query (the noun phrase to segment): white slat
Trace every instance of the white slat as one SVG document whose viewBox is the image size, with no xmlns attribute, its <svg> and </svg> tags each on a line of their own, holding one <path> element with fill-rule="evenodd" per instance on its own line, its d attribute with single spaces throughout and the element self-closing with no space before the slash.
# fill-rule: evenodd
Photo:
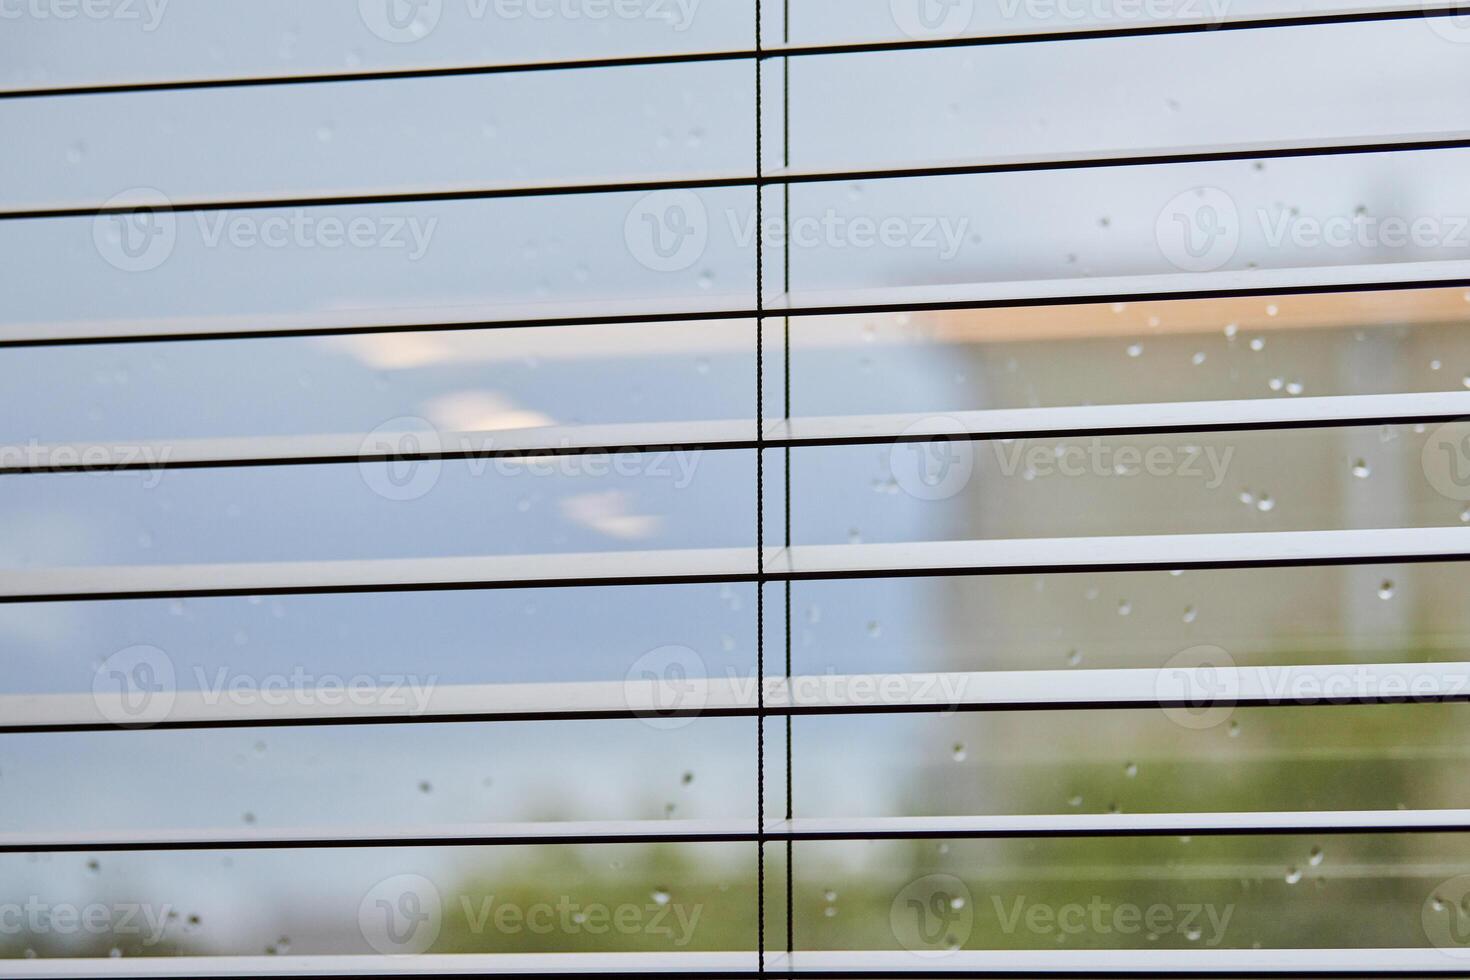
<svg viewBox="0 0 1470 980">
<path fill-rule="evenodd" d="M 1260 155 L 1325 154 L 1336 148 L 1382 145 L 1388 153 L 1398 146 L 1413 146 L 1429 142 L 1453 142 L 1470 138 L 1470 130 L 1442 130 L 1427 132 L 1394 133 L 1372 136 L 1334 137 L 1265 140 L 1155 147 L 1125 147 L 1097 150 L 1001 155 L 912 163 L 902 169 L 916 171 L 905 176 L 919 176 L 931 171 L 944 172 L 992 169 L 1042 170 L 1105 165 L 1148 159 L 1221 155 L 1246 158 Z M 887 175 L 891 170 L 876 167 L 854 170 L 783 168 L 765 171 L 765 176 L 774 181 L 845 181 L 870 177 L 875 171 Z"/>
<path fill-rule="evenodd" d="M 1437 948 L 1359 949 L 1198 949 L 1086 950 L 962 950 L 940 954 L 899 950 L 799 951 L 788 960 L 785 953 L 767 952 L 766 972 L 883 978 L 913 971 L 929 974 L 983 972 L 1011 976 L 1062 977 L 1103 973 L 1146 976 L 1172 976 L 1184 973 L 1244 978 L 1255 974 L 1361 976 L 1420 974 L 1463 976 L 1470 972 L 1470 952 Z M 566 975 L 757 974 L 757 956 L 753 951 L 724 953 L 672 952 L 418 955 L 414 956 L 247 956 L 13 960 L 0 967 L 0 976 L 22 980 L 63 977 L 84 980 L 138 980 L 186 978 L 335 976 L 340 977 L 446 976 L 562 974 Z"/>
<path fill-rule="evenodd" d="M 1002 573 L 1073 570 L 1171 569 L 1189 567 L 1251 567 L 1284 564 L 1329 564 L 1345 562 L 1435 560 L 1470 556 L 1470 527 L 1442 527 L 1094 537 L 1038 538 L 799 546 L 767 558 L 767 572 L 775 577 L 816 578 L 871 576 L 887 571 L 907 573 L 944 572 Z"/>
<path fill-rule="evenodd" d="M 1285 295 L 1295 291 L 1361 290 L 1367 287 L 1394 288 L 1470 283 L 1470 259 L 1329 266 L 957 284 L 811 292 L 769 297 L 760 312 L 766 317 L 910 309 L 1006 306 L 1250 295 L 1260 292 Z M 364 308 L 265 315 L 223 315 L 25 322 L 0 325 L 0 344 L 190 336 L 265 336 L 306 332 L 346 332 L 527 326 L 563 323 L 636 322 L 655 319 L 754 318 L 758 312 L 746 296 L 734 294 L 703 299 L 605 300 L 578 302 L 379 309 Z"/>
<path fill-rule="evenodd" d="M 1246 295 L 1259 291 L 1285 294 L 1292 291 L 1358 289 L 1370 286 L 1390 287 L 1407 283 L 1428 284 L 1470 281 L 1470 259 L 1309 267 L 1227 270 L 1202 273 L 1185 272 L 1158 274 L 889 287 L 796 293 L 766 302 L 766 315 L 875 310 L 1004 305 L 1041 305 L 1058 302 L 1134 301 L 1183 297 Z"/>
<path fill-rule="evenodd" d="M 754 548 L 727 548 L 459 557 L 226 564 L 59 567 L 0 571 L 0 601 L 261 593 L 617 584 L 643 582 L 752 580 L 756 573 Z M 767 549 L 765 572 L 768 579 L 811 579 L 919 574 L 984 574 L 1084 570 L 1128 570 L 1453 560 L 1470 557 L 1470 526 L 1273 532 L 1012 539 L 813 545 Z"/>
<path fill-rule="evenodd" d="M 1283 399 L 1272 398 L 1185 402 L 1051 407 L 858 416 L 807 417 L 768 422 L 766 439 L 800 444 L 854 440 L 918 439 L 927 436 L 952 437 L 960 433 L 983 434 L 991 438 L 1088 436 L 1167 430 L 1183 432 L 1235 428 L 1313 426 L 1329 423 L 1342 425 L 1422 421 L 1470 416 L 1470 391 L 1312 397 Z"/>
<path fill-rule="evenodd" d="M 1302 705 L 1470 699 L 1470 662 L 1236 667 L 1224 662 L 1207 666 L 1089 670 L 996 671 L 766 677 L 764 711 L 777 714 L 822 712 L 857 713 L 892 710 L 1141 707 L 1185 705 Z M 0 729 L 12 731 L 70 728 L 110 728 L 123 719 L 136 726 L 175 725 L 197 726 L 334 722 L 430 722 L 436 719 L 641 716 L 755 713 L 758 706 L 755 676 L 655 678 L 633 676 L 621 681 L 443 685 L 426 680 L 380 688 L 266 689 L 235 691 L 171 690 L 145 713 L 128 712 L 121 693 L 60 693 L 0 695 Z"/>
<path fill-rule="evenodd" d="M 1283 4 L 1287 9 L 1268 11 L 1221 8 L 1218 12 L 1191 16 L 1168 16 L 1145 19 L 1129 18 L 1117 24 L 1083 22 L 1057 29 L 1026 25 L 956 38 L 942 38 L 930 43 L 941 45 L 974 43 L 990 39 L 1063 39 L 1070 35 L 1131 34 L 1140 30 L 1198 27 L 1220 28 L 1244 22 L 1258 22 L 1264 27 L 1274 27 L 1274 22 L 1307 16 L 1325 20 L 1343 16 L 1403 12 L 1406 8 L 1430 11 L 1458 8 L 1455 0 L 1423 0 L 1419 4 L 1395 3 L 1368 3 L 1331 6 L 1311 4 L 1304 10 Z M 758 55 L 754 49 L 708 48 L 692 50 L 667 50 L 602 56 L 534 58 L 485 64 L 460 62 L 429 66 L 411 65 L 386 65 L 379 71 L 390 78 L 393 72 L 421 68 L 449 72 L 474 71 L 478 66 L 504 70 L 547 70 L 561 66 L 592 68 L 600 63 L 612 65 L 684 58 L 716 60 L 748 59 Z M 887 46 L 905 47 L 924 46 L 924 42 L 901 38 L 886 40 L 823 42 L 817 45 L 781 44 L 764 46 L 761 54 L 767 57 L 796 56 L 817 53 L 838 54 L 880 50 Z M 62 91 L 71 86 L 87 90 L 88 83 L 63 84 L 54 90 L 43 84 L 24 84 L 5 91 L 16 93 Z M 184 80 L 162 78 L 140 79 L 139 83 L 179 81 L 228 84 L 229 80 L 214 76 L 201 76 Z M 299 76 L 302 82 L 332 78 L 335 73 L 304 71 Z M 254 72 L 235 77 L 247 82 L 253 77 L 269 77 L 270 73 Z M 362 73 L 371 77 L 373 70 Z"/>
<path fill-rule="evenodd" d="M 0 596 L 97 596 L 122 592 L 172 593 L 197 590 L 366 589 L 387 585 L 429 587 L 478 583 L 528 586 L 573 581 L 585 584 L 629 582 L 652 578 L 736 579 L 755 575 L 755 548 L 731 548 L 427 558 L 158 566 L 97 566 L 0 572 Z"/>
<path fill-rule="evenodd" d="M 1195 431 L 1423 422 L 1470 417 L 1470 391 L 1434 392 L 1079 406 L 776 419 L 765 422 L 765 441 L 781 447 L 963 435 L 993 438 L 1121 435 L 1141 431 Z M 135 467 L 239 462 L 356 461 L 486 455 L 533 457 L 537 454 L 597 450 L 620 451 L 650 447 L 696 446 L 709 449 L 753 445 L 756 435 L 755 420 L 722 420 L 555 426 L 476 431 L 354 433 L 13 445 L 0 445 L 0 470 Z"/>
<path fill-rule="evenodd" d="M 1384 834 L 1470 831 L 1470 809 L 1419 810 L 1073 814 L 799 818 L 792 820 L 767 820 L 764 835 L 773 840 L 874 840 L 1131 836 L 1177 836 L 1365 833 Z M 635 820 L 427 825 L 418 823 L 390 826 L 265 828 L 182 828 L 116 831 L 8 832 L 0 834 L 0 852 L 138 850 L 501 845 L 689 841 L 756 841 L 755 817 L 696 820 Z"/>
</svg>

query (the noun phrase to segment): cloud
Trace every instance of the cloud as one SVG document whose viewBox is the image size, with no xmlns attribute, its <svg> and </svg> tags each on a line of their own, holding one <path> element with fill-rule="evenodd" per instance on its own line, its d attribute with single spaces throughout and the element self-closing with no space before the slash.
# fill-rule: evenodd
<svg viewBox="0 0 1470 980">
<path fill-rule="evenodd" d="M 611 490 L 603 492 L 576 495 L 565 498 L 560 502 L 561 512 L 568 520 L 613 538 L 630 540 L 650 537 L 658 528 L 662 519 L 655 515 L 639 515 L 630 513 L 632 497 L 624 491 Z"/>
<path fill-rule="evenodd" d="M 493 391 L 472 389 L 449 393 L 433 398 L 423 406 L 423 414 L 440 430 L 478 432 L 541 427 L 553 425 L 553 420 L 542 413 L 518 408 L 507 398 Z"/>
</svg>

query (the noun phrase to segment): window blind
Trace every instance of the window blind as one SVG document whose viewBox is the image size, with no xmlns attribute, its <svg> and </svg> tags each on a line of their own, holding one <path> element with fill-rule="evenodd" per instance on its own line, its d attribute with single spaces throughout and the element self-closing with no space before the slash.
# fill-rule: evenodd
<svg viewBox="0 0 1470 980">
<path fill-rule="evenodd" d="M 442 952 L 399 939 L 395 919 L 429 921 L 414 889 L 362 897 L 368 915 L 388 914 L 386 948 L 366 934 L 331 953 L 9 958 L 0 973 L 15 977 L 476 976 L 1419 976 L 1463 974 L 1463 948 L 1432 933 L 1446 899 L 1426 894 L 1426 943 L 1388 947 L 1335 946 L 1123 948 L 973 948 L 963 936 L 924 932 L 929 917 L 948 927 L 979 910 L 932 882 L 913 896 L 896 886 L 892 916 L 918 915 L 921 938 L 831 949 L 802 943 L 801 846 L 950 842 L 1330 838 L 1433 839 L 1470 830 L 1470 810 L 1443 805 L 1084 812 L 803 814 L 798 720 L 1082 712 L 1106 725 L 1124 712 L 1431 710 L 1470 701 L 1470 663 L 1452 637 L 1450 660 L 1373 659 L 1240 665 L 1211 653 L 1162 666 L 948 670 L 801 670 L 799 584 L 975 582 L 1030 577 L 1364 572 L 1387 602 L 1403 569 L 1457 569 L 1470 552 L 1470 527 L 1376 523 L 1356 514 L 1341 527 L 1209 530 L 831 542 L 801 536 L 802 474 L 845 465 L 821 452 L 1002 451 L 1014 441 L 1064 442 L 1142 437 L 1335 437 L 1354 429 L 1430 433 L 1422 474 L 1448 500 L 1461 482 L 1434 468 L 1470 411 L 1470 380 L 1427 391 L 1395 379 L 1350 392 L 1273 397 L 1137 399 L 1109 403 L 797 414 L 804 378 L 798 352 L 859 324 L 906 327 L 904 318 L 932 313 L 950 342 L 1011 328 L 999 316 L 1036 316 L 1064 337 L 1072 314 L 1095 325 L 1137 307 L 1168 309 L 1171 323 L 1248 301 L 1272 320 L 1291 302 L 1300 326 L 1463 321 L 1470 262 L 1447 247 L 1402 259 L 1372 247 L 1341 261 L 1106 267 L 1104 273 L 1019 279 L 919 274 L 854 284 L 835 271 L 806 288 L 791 236 L 796 192 L 1015 175 L 1144 174 L 1204 165 L 1289 161 L 1326 169 L 1363 157 L 1379 168 L 1470 150 L 1470 128 L 1002 155 L 835 168 L 794 166 L 793 65 L 958 51 L 978 60 L 1000 47 L 1107 45 L 1140 38 L 1165 50 L 1184 35 L 1241 37 L 1449 24 L 1467 11 L 1455 3 L 1210 16 L 873 40 L 792 42 L 792 13 L 754 4 L 747 46 L 298 72 L 44 82 L 0 91 L 0 108 L 37 105 L 51 119 L 92 103 L 149 109 L 151 99 L 252 93 L 280 105 L 315 87 L 389 86 L 557 73 L 568 91 L 595 88 L 608 72 L 715 66 L 745 73 L 750 168 L 602 176 L 593 146 L 589 173 L 558 181 L 522 174 L 467 185 L 456 181 L 238 196 L 213 191 L 95 200 L 86 194 L 0 203 L 0 225 L 22 271 L 29 242 L 45 257 L 72 255 L 55 243 L 117 221 L 122 234 L 247 213 L 344 214 L 392 206 L 613 202 L 589 220 L 630 213 L 611 233 L 631 236 L 640 195 L 724 192 L 754 220 L 728 296 L 704 286 L 660 295 L 475 293 L 448 268 L 424 277 L 454 301 L 340 304 L 288 262 L 268 269 L 267 286 L 307 282 L 256 311 L 129 286 L 100 294 L 118 309 L 37 304 L 32 290 L 0 329 L 0 343 L 13 357 L 100 356 L 130 349 L 470 337 L 469 345 L 408 355 L 454 361 L 485 337 L 516 336 L 524 351 L 552 353 L 556 331 L 586 327 L 613 339 L 655 326 L 686 336 L 734 324 L 752 361 L 741 417 L 545 423 L 491 406 L 498 424 L 344 431 L 44 441 L 18 430 L 0 458 L 0 473 L 18 495 L 141 475 L 220 478 L 181 493 L 206 499 L 235 477 L 357 469 L 389 499 L 408 484 L 372 475 L 440 463 L 505 460 L 509 465 L 692 453 L 750 460 L 736 491 L 753 518 L 737 545 L 397 556 L 365 526 L 348 558 L 211 560 L 212 533 L 192 543 L 207 560 L 138 562 L 10 560 L 0 571 L 0 605 L 39 615 L 47 608 L 363 596 L 626 591 L 704 586 L 751 589 L 752 677 L 689 674 L 677 654 L 630 667 L 625 678 L 437 683 L 412 705 L 372 682 L 343 699 L 309 683 L 286 699 L 224 698 L 159 677 L 153 647 L 96 670 L 119 689 L 8 691 L 0 696 L 0 733 L 11 739 L 88 736 L 181 746 L 190 732 L 653 721 L 672 728 L 706 718 L 746 721 L 753 815 L 450 822 L 408 818 L 357 825 L 194 827 L 5 828 L 0 855 L 215 853 L 719 845 L 749 849 L 750 933 L 738 949 L 612 951 Z M 638 515 L 601 511 L 588 519 L 612 538 L 637 539 Z M 1006 746 L 955 746 L 952 755 L 1006 755 Z M 1250 508 L 1270 512 L 1270 495 L 1244 489 Z M 1348 304 L 1313 321 L 1311 301 Z M 120 647 L 137 639 L 124 628 L 106 640 Z M 764 232 L 772 215 L 782 219 L 778 242 Z M 426 654 L 400 650 L 405 672 Z M 603 638 L 592 615 L 585 644 Z M 667 208 L 653 223 L 688 217 Z"/>
</svg>

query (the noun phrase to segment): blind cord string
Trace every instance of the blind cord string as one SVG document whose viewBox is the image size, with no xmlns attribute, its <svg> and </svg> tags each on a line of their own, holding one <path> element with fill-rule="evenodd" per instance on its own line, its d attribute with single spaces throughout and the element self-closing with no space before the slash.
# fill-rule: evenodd
<svg viewBox="0 0 1470 980">
<path fill-rule="evenodd" d="M 762 0 L 755 0 L 755 48 L 757 55 L 753 62 L 755 73 L 755 223 L 755 281 L 756 483 L 756 532 L 757 726 L 757 952 L 759 977 L 766 976 L 765 939 L 765 799 L 764 786 L 765 744 L 764 587 L 765 583 L 764 540 L 764 383 L 763 313 L 764 309 L 763 199 L 762 76 Z"/>
<path fill-rule="evenodd" d="M 789 837 L 785 843 L 786 868 L 786 947 L 788 972 L 794 968 L 794 842 Z M 789 171 L 792 166 L 790 100 L 790 58 L 782 58 L 782 114 L 783 126 L 782 157 L 783 169 Z M 794 817 L 793 720 L 789 712 L 785 719 L 785 769 L 786 789 L 785 816 L 789 826 Z M 789 299 L 791 291 L 790 182 L 784 182 L 783 187 L 783 296 Z M 789 423 L 792 417 L 791 321 L 787 314 L 783 319 L 784 418 Z M 784 448 L 784 541 L 788 556 L 792 547 L 792 452 L 789 445 Z M 788 578 L 784 583 L 784 618 L 785 648 L 784 673 L 789 687 L 793 671 L 792 654 L 792 582 Z M 790 45 L 790 0 L 783 0 L 783 45 Z"/>
</svg>

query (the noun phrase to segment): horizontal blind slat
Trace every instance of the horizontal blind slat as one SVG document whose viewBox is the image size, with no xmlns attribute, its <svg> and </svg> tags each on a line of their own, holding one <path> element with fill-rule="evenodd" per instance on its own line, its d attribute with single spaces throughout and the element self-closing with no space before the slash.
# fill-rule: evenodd
<svg viewBox="0 0 1470 980">
<path fill-rule="evenodd" d="M 0 603 L 146 598 L 578 586 L 691 582 L 755 581 L 757 574 L 753 547 L 524 555 L 155 566 L 84 566 L 0 571 Z M 766 549 L 764 578 L 770 581 L 916 575 L 1250 567 L 1296 565 L 1455 561 L 1470 558 L 1470 526 L 1303 531 L 1010 539 L 814 545 Z"/>
<path fill-rule="evenodd" d="M 535 458 L 542 455 L 660 451 L 672 449 L 751 449 L 757 444 L 754 420 L 712 420 L 540 427 L 476 431 L 416 431 L 166 440 L 121 440 L 0 446 L 0 472 L 124 471 L 247 465 L 309 464 L 501 457 Z M 993 439 L 1230 431 L 1446 421 L 1470 417 L 1470 392 L 1411 393 L 1006 409 L 780 419 L 767 421 L 761 445 L 770 448 L 918 441 L 954 437 Z"/>
<path fill-rule="evenodd" d="M 1216 663 L 1205 658 L 1199 665 L 1079 670 L 1046 670 L 766 676 L 763 713 L 782 715 L 1025 709 L 1069 710 L 1162 707 L 1252 706 L 1470 701 L 1470 662 L 1327 664 L 1237 667 L 1221 650 Z M 0 694 L 0 732 L 109 730 L 128 723 L 140 727 L 191 728 L 341 724 L 374 724 L 653 717 L 752 716 L 758 713 L 755 678 L 747 676 L 656 678 L 631 676 L 621 681 L 551 682 L 524 684 L 423 684 L 417 689 L 360 687 L 351 692 L 325 687 L 239 693 L 169 689 L 153 708 L 128 710 L 123 694 Z"/>
<path fill-rule="evenodd" d="M 1131 147 L 1071 153 L 1021 154 L 930 163 L 851 169 L 779 169 L 757 173 L 684 173 L 613 178 L 586 178 L 555 182 L 507 181 L 460 186 L 269 196 L 215 196 L 126 203 L 56 203 L 0 208 L 0 220 L 49 220 L 133 214 L 140 211 L 207 212 L 297 208 L 338 207 L 496 199 L 768 186 L 1089 169 L 1421 151 L 1470 148 L 1470 132 L 1454 130 L 1418 133 L 1387 134 L 1370 138 L 1324 138 L 1168 147 Z"/>
<path fill-rule="evenodd" d="M 760 310 L 725 296 L 696 304 L 681 299 L 597 301 L 560 304 L 477 305 L 468 307 L 369 309 L 303 314 L 153 318 L 141 320 L 85 320 L 0 324 L 0 348 L 275 337 L 334 336 L 375 333 L 479 330 L 491 328 L 737 319 L 783 316 L 798 317 L 840 314 L 1029 307 L 1039 306 L 1372 291 L 1470 286 L 1470 261 L 1450 260 L 1268 269 L 877 288 L 805 293 L 769 297 Z"/>
<path fill-rule="evenodd" d="M 844 55 L 927 49 L 1180 34 L 1220 31 L 1287 28 L 1453 16 L 1468 9 L 1460 0 L 1425 0 L 1416 4 L 1391 3 L 1342 7 L 1311 12 L 1237 13 L 1175 18 L 1119 26 L 1081 25 L 1047 31 L 1023 28 L 981 34 L 946 37 L 798 44 L 773 44 L 760 47 L 584 57 L 511 60 L 491 63 L 409 67 L 345 72 L 322 72 L 281 75 L 255 74 L 111 83 L 19 87 L 0 91 L 0 99 L 47 98 L 174 90 L 332 83 L 559 70 L 579 70 L 736 60 Z"/>
<path fill-rule="evenodd" d="M 382 827 L 264 828 L 250 831 L 207 829 L 30 833 L 0 833 L 0 852 L 70 852 L 556 845 L 564 844 L 757 842 L 760 838 L 782 841 L 843 841 L 941 839 L 1011 839 L 1241 835 L 1453 833 L 1470 832 L 1470 809 L 1399 810 L 1334 811 L 1056 814 L 810 818 L 767 820 L 758 834 L 755 819 L 597 821 L 428 825 L 419 823 Z"/>
</svg>

